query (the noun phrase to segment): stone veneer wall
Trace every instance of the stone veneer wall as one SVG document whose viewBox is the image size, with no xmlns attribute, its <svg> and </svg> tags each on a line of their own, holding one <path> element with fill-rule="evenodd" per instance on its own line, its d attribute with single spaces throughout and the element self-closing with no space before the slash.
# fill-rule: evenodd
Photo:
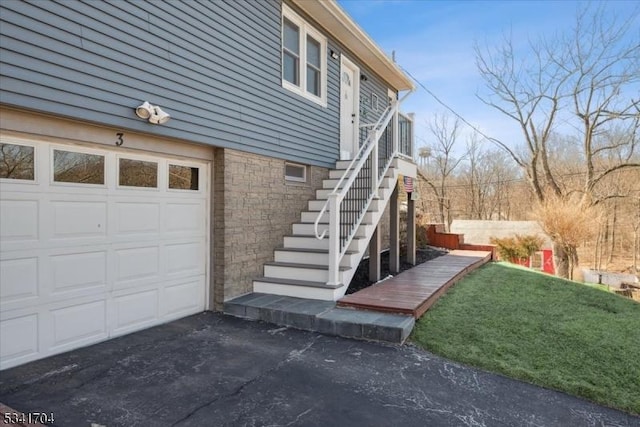
<svg viewBox="0 0 640 427">
<path fill-rule="evenodd" d="M 306 183 L 286 183 L 284 176 L 285 160 L 228 149 L 216 149 L 214 162 L 213 229 L 213 265 L 215 310 L 221 310 L 223 301 L 252 291 L 252 280 L 263 275 L 263 263 L 273 260 L 275 248 L 283 244 L 283 236 L 292 233 L 292 224 L 300 221 L 300 213 L 308 208 L 308 201 L 315 198 L 315 190 L 322 187 L 322 180 L 328 178 L 328 169 L 308 166 Z"/>
</svg>

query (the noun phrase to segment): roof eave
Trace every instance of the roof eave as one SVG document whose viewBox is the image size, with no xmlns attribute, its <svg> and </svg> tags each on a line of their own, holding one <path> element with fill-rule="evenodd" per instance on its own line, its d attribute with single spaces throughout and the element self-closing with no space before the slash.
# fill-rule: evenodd
<svg viewBox="0 0 640 427">
<path fill-rule="evenodd" d="M 328 32 L 358 57 L 362 62 L 368 66 L 396 90 L 398 91 L 415 89 L 413 82 L 350 17 L 334 0 L 320 0 L 316 1 L 302 0 L 290 0 L 293 4 L 313 18 Z"/>
</svg>

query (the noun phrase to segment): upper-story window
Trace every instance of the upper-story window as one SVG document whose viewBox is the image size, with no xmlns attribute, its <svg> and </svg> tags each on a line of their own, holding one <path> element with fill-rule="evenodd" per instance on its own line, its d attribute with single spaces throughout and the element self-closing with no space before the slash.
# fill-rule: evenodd
<svg viewBox="0 0 640 427">
<path fill-rule="evenodd" d="M 327 46 L 327 39 L 307 23 L 287 6 L 283 4 L 282 35 L 282 86 L 303 96 L 325 107 L 327 103 L 326 97 L 327 75 L 327 60 L 326 56 Z"/>
</svg>

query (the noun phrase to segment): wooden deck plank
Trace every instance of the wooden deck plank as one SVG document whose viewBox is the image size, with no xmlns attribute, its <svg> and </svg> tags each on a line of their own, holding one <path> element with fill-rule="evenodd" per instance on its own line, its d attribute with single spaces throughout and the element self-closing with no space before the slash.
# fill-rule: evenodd
<svg viewBox="0 0 640 427">
<path fill-rule="evenodd" d="M 337 302 L 339 306 L 386 312 L 410 314 L 417 318 L 421 317 L 437 300 L 450 287 L 471 271 L 491 260 L 491 252 L 454 250 L 447 254 L 419 265 L 396 276 L 344 297 Z"/>
</svg>

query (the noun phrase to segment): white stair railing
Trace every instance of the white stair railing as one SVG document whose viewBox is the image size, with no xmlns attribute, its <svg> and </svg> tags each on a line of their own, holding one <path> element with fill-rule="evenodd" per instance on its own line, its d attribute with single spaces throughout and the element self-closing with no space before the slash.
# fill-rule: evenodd
<svg viewBox="0 0 640 427">
<path fill-rule="evenodd" d="M 395 100 L 383 113 L 370 132 L 368 137 L 335 186 L 319 213 L 314 223 L 315 237 L 322 240 L 329 233 L 329 285 L 340 285 L 339 270 L 340 263 L 359 227 L 372 200 L 376 198 L 382 181 L 393 159 L 398 153 L 398 117 L 400 105 L 412 92 L 408 92 L 399 100 Z M 328 211 L 329 227 L 320 234 L 318 229 L 321 218 Z"/>
</svg>

